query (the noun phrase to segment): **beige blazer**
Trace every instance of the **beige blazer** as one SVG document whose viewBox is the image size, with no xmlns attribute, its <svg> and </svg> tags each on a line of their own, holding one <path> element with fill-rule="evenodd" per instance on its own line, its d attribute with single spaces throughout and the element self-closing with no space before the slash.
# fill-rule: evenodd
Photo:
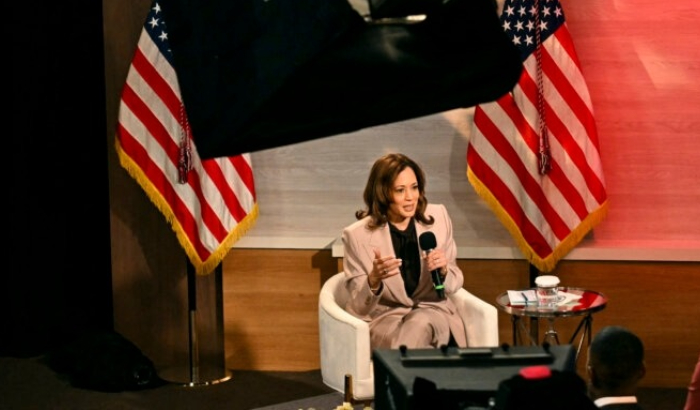
<svg viewBox="0 0 700 410">
<path fill-rule="evenodd" d="M 451 332 L 459 346 L 466 346 L 466 335 L 463 323 L 450 299 L 440 300 L 434 288 L 431 275 L 421 258 L 421 273 L 417 288 L 412 297 L 406 293 L 403 278 L 398 274 L 384 280 L 384 287 L 379 296 L 370 291 L 367 276 L 373 268 L 374 249 L 379 248 L 381 255 L 394 255 L 389 226 L 385 225 L 373 230 L 368 229 L 369 216 L 348 226 L 343 230 L 342 237 L 344 248 L 343 269 L 346 276 L 346 287 L 350 295 L 346 310 L 357 317 L 370 323 L 370 332 L 382 332 L 383 319 L 394 315 L 405 316 L 413 309 L 427 307 L 448 316 Z M 432 231 L 436 237 L 437 247 L 444 250 L 448 263 L 447 267 L 448 271 L 444 281 L 446 296 L 463 287 L 463 274 L 456 262 L 457 251 L 453 236 L 451 220 L 443 204 L 428 204 L 425 214 L 434 217 L 434 223 L 430 226 L 416 222 L 416 233 L 419 237 L 423 232 Z"/>
</svg>

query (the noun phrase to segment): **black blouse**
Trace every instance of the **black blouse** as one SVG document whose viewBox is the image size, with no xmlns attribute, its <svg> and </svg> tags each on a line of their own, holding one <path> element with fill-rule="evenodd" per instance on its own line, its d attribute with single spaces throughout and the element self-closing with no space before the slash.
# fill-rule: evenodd
<svg viewBox="0 0 700 410">
<path fill-rule="evenodd" d="M 418 286 L 421 268 L 420 261 L 420 250 L 415 229 L 415 223 L 412 218 L 406 229 L 402 231 L 389 222 L 392 243 L 396 257 L 402 259 L 402 264 L 400 267 L 400 271 L 403 278 L 407 294 L 411 296 Z"/>
</svg>

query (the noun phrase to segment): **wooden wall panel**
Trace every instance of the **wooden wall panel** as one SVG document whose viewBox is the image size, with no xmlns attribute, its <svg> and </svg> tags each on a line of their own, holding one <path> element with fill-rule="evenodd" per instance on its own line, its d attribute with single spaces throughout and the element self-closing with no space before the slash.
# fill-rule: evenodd
<svg viewBox="0 0 700 410">
<path fill-rule="evenodd" d="M 233 250 L 224 262 L 224 294 L 225 338 L 227 365 L 233 369 L 280 370 L 307 370 L 319 368 L 317 304 L 320 286 L 328 277 L 342 268 L 342 261 L 332 257 L 329 250 Z M 652 387 L 686 387 L 700 351 L 700 304 L 696 303 L 700 290 L 700 263 L 564 261 L 555 271 L 563 285 L 597 290 L 609 297 L 608 307 L 593 316 L 593 333 L 607 325 L 623 325 L 635 331 L 643 340 L 646 347 L 648 372 L 643 384 Z M 465 289 L 494 305 L 496 296 L 505 290 L 527 288 L 530 280 L 529 266 L 523 261 L 475 260 L 458 260 L 465 275 Z M 568 342 L 579 322 L 579 317 L 556 319 L 555 326 L 562 343 Z M 512 343 L 511 317 L 503 312 L 499 312 L 500 343 Z M 578 364 L 582 375 L 586 354 L 584 349 Z M 540 321 L 540 336 L 544 331 L 545 321 Z"/>
<path fill-rule="evenodd" d="M 318 308 L 318 295 L 322 283 L 338 270 L 337 261 L 331 257 L 329 250 L 322 251 L 304 250 L 297 251 L 281 250 L 274 252 L 263 250 L 233 250 L 227 256 L 223 264 L 224 324 L 226 363 L 231 369 L 292 370 L 319 369 Z"/>
<path fill-rule="evenodd" d="M 700 263 L 633 263 L 588 261 L 584 262 L 563 262 L 556 271 L 564 284 L 587 287 L 601 291 L 609 297 L 610 301 L 606 309 L 594 316 L 594 330 L 606 325 L 617 324 L 627 326 L 638 334 L 645 343 L 647 356 L 647 381 L 663 386 L 676 384 L 682 386 L 687 383 L 689 375 L 700 352 L 700 305 L 696 302 L 700 289 Z"/>
</svg>

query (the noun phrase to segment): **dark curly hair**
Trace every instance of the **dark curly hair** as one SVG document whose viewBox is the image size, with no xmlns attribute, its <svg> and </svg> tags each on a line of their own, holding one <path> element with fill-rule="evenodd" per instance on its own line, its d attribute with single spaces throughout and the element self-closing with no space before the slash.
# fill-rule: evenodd
<svg viewBox="0 0 700 410">
<path fill-rule="evenodd" d="M 424 215 L 428 202 L 425 193 L 426 178 L 424 172 L 417 163 L 405 155 L 398 153 L 391 153 L 377 159 L 371 169 L 363 196 L 366 208 L 358 211 L 354 214 L 358 220 L 368 216 L 372 217 L 368 227 L 374 229 L 387 223 L 387 213 L 393 196 L 392 191 L 394 182 L 399 174 L 408 167 L 412 169 L 416 175 L 419 192 L 415 215 L 415 219 L 422 223 L 430 225 L 434 224 L 434 217 Z"/>
</svg>

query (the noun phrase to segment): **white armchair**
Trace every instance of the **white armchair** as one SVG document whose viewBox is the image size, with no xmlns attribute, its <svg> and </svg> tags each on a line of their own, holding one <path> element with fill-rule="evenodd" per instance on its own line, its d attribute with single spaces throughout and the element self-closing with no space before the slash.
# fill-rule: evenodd
<svg viewBox="0 0 700 410">
<path fill-rule="evenodd" d="M 321 288 L 319 299 L 319 318 L 320 358 L 322 380 L 328 386 L 345 394 L 345 401 L 354 403 L 371 401 L 374 397 L 374 375 L 370 344 L 369 328 L 368 324 L 345 311 L 344 307 L 348 296 L 344 287 L 344 272 L 340 272 L 328 279 Z M 459 314 L 462 318 L 467 332 L 467 342 L 469 347 L 494 347 L 499 346 L 498 313 L 496 308 L 465 290 L 465 288 L 449 296 L 457 307 Z"/>
</svg>

